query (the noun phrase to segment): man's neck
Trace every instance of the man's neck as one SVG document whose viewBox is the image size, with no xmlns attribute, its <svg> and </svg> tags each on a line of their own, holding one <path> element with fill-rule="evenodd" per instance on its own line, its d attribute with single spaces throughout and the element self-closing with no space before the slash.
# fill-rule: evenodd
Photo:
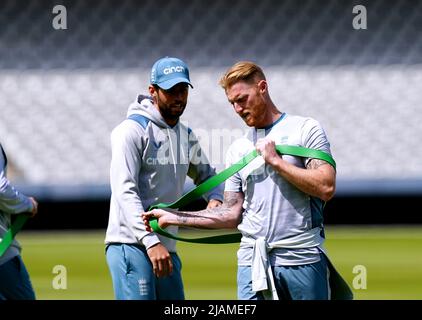
<svg viewBox="0 0 422 320">
<path fill-rule="evenodd" d="M 173 120 L 175 119 L 167 119 L 163 117 L 163 118 L 167 124 L 171 127 L 174 127 L 177 123 L 179 119 Z"/>
<path fill-rule="evenodd" d="M 270 112 L 266 117 L 266 121 L 256 129 L 264 128 L 269 126 L 275 122 L 282 116 L 282 112 L 280 112 L 274 105 L 274 108 L 271 108 Z"/>
</svg>

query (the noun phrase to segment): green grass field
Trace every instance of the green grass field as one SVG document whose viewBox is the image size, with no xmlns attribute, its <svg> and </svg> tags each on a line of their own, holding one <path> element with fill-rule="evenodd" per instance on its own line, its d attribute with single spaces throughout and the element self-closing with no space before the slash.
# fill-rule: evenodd
<svg viewBox="0 0 422 320">
<path fill-rule="evenodd" d="M 356 299 L 422 299 L 422 227 L 401 226 L 385 227 L 378 226 L 368 227 L 331 227 L 326 228 L 327 239 L 326 244 L 330 259 L 352 288 L 354 277 L 359 275 L 353 273 L 353 268 L 358 265 L 364 266 L 367 272 L 366 289 L 353 289 Z M 38 299 L 113 299 L 111 280 L 105 260 L 103 243 L 104 231 L 75 232 L 38 232 L 22 231 L 17 237 L 24 249 L 22 255 L 29 271 Z M 180 242 L 177 247 L 183 262 L 183 274 L 186 298 L 194 300 L 201 299 L 236 299 L 236 256 L 237 244 L 215 245 L 207 245 L 189 244 Z M 67 289 L 58 290 L 53 288 L 53 279 L 57 276 L 52 270 L 57 265 L 65 266 L 67 273 Z"/>
</svg>

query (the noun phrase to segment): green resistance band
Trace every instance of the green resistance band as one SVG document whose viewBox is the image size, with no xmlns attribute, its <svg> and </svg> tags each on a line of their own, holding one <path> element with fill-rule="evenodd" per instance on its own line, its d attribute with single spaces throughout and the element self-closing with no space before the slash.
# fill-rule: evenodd
<svg viewBox="0 0 422 320">
<path fill-rule="evenodd" d="M 210 178 L 171 204 L 161 203 L 152 206 L 147 210 L 158 209 L 176 209 L 186 205 L 213 189 L 243 168 L 258 156 L 256 149 L 245 156 L 236 163 L 214 176 Z M 198 238 L 185 238 L 176 236 L 166 231 L 159 227 L 157 219 L 153 218 L 149 222 L 153 231 L 159 234 L 175 240 L 193 243 L 213 244 L 226 243 L 236 243 L 240 242 L 241 237 L 240 233 L 229 234 Z M 333 158 L 328 154 L 322 151 L 298 146 L 282 145 L 277 145 L 276 148 L 277 152 L 283 155 L 289 155 L 323 160 L 330 164 L 336 169 L 336 164 Z"/>
<path fill-rule="evenodd" d="M 5 233 L 3 238 L 1 239 L 0 240 L 0 257 L 4 254 L 12 243 L 15 236 L 22 228 L 25 223 L 28 219 L 30 215 L 24 214 L 19 214 L 16 218 L 10 229 Z"/>
</svg>

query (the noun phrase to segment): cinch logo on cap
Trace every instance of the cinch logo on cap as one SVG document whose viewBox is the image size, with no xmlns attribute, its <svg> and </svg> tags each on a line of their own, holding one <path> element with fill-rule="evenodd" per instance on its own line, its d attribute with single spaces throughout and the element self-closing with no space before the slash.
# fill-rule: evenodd
<svg viewBox="0 0 422 320">
<path fill-rule="evenodd" d="M 188 68 L 185 62 L 177 58 L 165 57 L 155 62 L 152 68 L 150 80 L 151 84 L 154 84 L 165 90 L 167 90 L 179 83 L 186 83 L 193 87 L 190 81 Z"/>
<path fill-rule="evenodd" d="M 165 75 L 175 72 L 184 72 L 185 68 L 182 66 L 176 66 L 174 67 L 163 68 L 165 69 L 163 71 Z"/>
</svg>

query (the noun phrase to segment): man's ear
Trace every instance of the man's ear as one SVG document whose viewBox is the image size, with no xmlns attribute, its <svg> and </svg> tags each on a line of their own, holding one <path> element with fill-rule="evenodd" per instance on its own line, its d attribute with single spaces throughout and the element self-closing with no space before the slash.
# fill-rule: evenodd
<svg viewBox="0 0 422 320">
<path fill-rule="evenodd" d="M 149 85 L 148 89 L 149 93 L 152 98 L 155 103 L 157 100 L 158 91 L 156 89 L 153 85 Z"/>
<path fill-rule="evenodd" d="M 268 91 L 268 86 L 266 80 L 260 80 L 257 85 L 259 90 L 262 94 Z"/>
</svg>

